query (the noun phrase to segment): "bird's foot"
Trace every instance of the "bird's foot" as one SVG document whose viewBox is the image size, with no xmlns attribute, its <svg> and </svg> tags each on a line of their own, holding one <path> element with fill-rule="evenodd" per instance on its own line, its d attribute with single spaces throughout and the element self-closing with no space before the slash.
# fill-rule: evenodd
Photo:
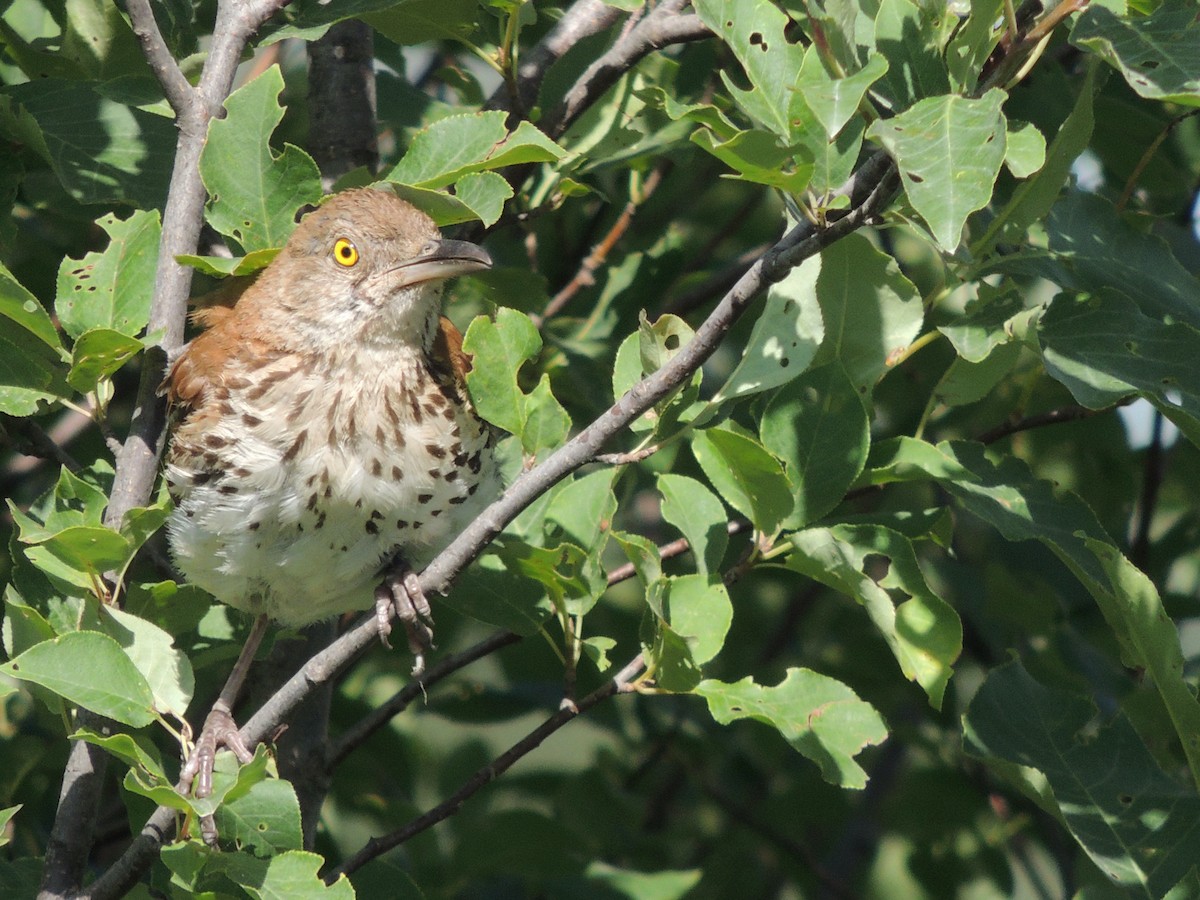
<svg viewBox="0 0 1200 900">
<path fill-rule="evenodd" d="M 430 607 L 416 574 L 398 560 L 385 575 L 382 582 L 375 590 L 376 612 L 380 638 L 384 645 L 390 647 L 387 638 L 392 629 L 390 620 L 393 612 L 404 627 L 409 647 L 414 656 L 413 675 L 418 676 L 425 671 L 425 652 L 433 647 L 433 621 Z"/>
<path fill-rule="evenodd" d="M 224 748 L 231 750 L 243 766 L 253 760 L 253 754 L 241 737 L 238 727 L 229 710 L 218 702 L 206 718 L 203 727 L 190 755 L 181 772 L 179 786 L 180 792 L 191 792 L 192 796 L 202 799 L 211 795 L 213 790 L 213 772 L 217 750 Z M 217 842 L 218 832 L 212 815 L 201 816 L 201 832 L 206 845 L 215 846 Z"/>
</svg>

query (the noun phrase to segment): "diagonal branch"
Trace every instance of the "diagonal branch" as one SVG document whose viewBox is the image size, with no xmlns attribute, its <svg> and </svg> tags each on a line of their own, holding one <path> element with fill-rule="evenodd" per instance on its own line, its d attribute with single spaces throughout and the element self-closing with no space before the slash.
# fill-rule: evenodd
<svg viewBox="0 0 1200 900">
<path fill-rule="evenodd" d="M 670 45 L 709 38 L 713 34 L 695 14 L 681 14 L 689 0 L 663 0 L 654 10 L 585 70 L 560 103 L 545 114 L 538 126 L 554 139 L 560 137 L 581 114 L 638 62 L 650 53 Z"/>
<path fill-rule="evenodd" d="M 478 770 L 452 795 L 436 807 L 389 834 L 371 840 L 353 857 L 325 876 L 326 883 L 331 883 L 341 876 L 351 874 L 367 863 L 455 813 L 467 799 L 502 774 L 523 757 L 539 746 L 552 734 L 600 702 L 617 694 L 629 691 L 629 683 L 646 667 L 640 653 L 612 679 L 576 703 L 561 709 L 490 763 Z"/>
<path fill-rule="evenodd" d="M 792 229 L 756 261 L 719 303 L 688 344 L 661 369 L 641 381 L 590 426 L 533 469 L 524 473 L 435 559 L 420 577 L 423 591 L 445 593 L 450 583 L 508 523 L 547 489 L 593 459 L 601 446 L 693 374 L 716 350 L 725 334 L 767 286 L 782 279 L 793 267 L 845 235 L 875 220 L 892 198 L 899 184 L 895 167 L 886 155 L 877 153 L 835 195 L 848 197 L 851 203 L 844 215 L 820 231 L 807 221 Z M 335 677 L 378 639 L 378 620 L 372 613 L 309 661 L 247 721 L 239 733 L 248 744 L 258 743 L 274 731 L 313 688 Z M 160 806 L 118 862 L 95 882 L 87 897 L 114 898 L 133 883 L 173 832 L 174 811 Z"/>
</svg>

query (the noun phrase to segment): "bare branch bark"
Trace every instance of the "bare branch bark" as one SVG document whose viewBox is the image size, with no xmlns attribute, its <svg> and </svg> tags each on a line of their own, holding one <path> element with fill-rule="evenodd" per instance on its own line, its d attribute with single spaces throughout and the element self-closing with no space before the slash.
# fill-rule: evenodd
<svg viewBox="0 0 1200 900">
<path fill-rule="evenodd" d="M 352 874 L 367 863 L 452 815 L 470 797 L 506 771 L 520 759 L 539 746 L 552 734 L 603 700 L 627 690 L 631 680 L 645 668 L 640 653 L 610 681 L 578 702 L 560 710 L 490 763 L 477 771 L 452 795 L 436 807 L 385 836 L 371 839 L 355 856 L 325 876 L 327 884 L 336 881 L 339 876 Z"/>
<path fill-rule="evenodd" d="M 624 74 L 649 53 L 667 46 L 711 37 L 712 33 L 695 14 L 681 14 L 688 0 L 664 0 L 651 13 L 588 68 L 575 83 L 561 102 L 546 114 L 539 123 L 539 127 L 552 137 L 560 137 L 571 124 Z"/>
<path fill-rule="evenodd" d="M 613 25 L 622 14 L 619 9 L 600 0 L 576 0 L 538 45 L 523 54 L 517 70 L 517 97 L 512 97 L 506 84 L 498 88 L 487 101 L 484 108 L 508 110 L 523 118 L 536 101 L 538 91 L 547 70 L 568 50 L 580 41 Z"/>
<path fill-rule="evenodd" d="M 241 53 L 252 34 L 289 0 L 223 0 L 219 3 L 213 41 L 197 87 L 192 89 L 171 57 L 149 6 L 144 0 L 134 0 L 128 6 L 139 41 L 176 114 L 179 135 L 163 220 L 155 284 L 155 295 L 147 328 L 148 334 L 162 333 L 159 345 L 147 349 L 129 433 L 117 459 L 113 489 L 103 522 L 110 527 L 118 527 L 129 510 L 147 502 L 155 479 L 165 431 L 165 407 L 157 392 L 168 354 L 181 346 L 192 270 L 176 262 L 176 255 L 195 252 L 199 239 L 205 194 L 197 166 L 210 119 L 221 113 L 221 105 L 230 92 Z M 39 898 L 67 897 L 79 889 L 90 850 L 96 806 L 106 766 L 106 755 L 93 745 L 78 741 L 71 746 L 58 808 L 48 843 Z M 105 723 L 85 710 L 79 710 L 79 723 L 103 730 Z"/>
</svg>

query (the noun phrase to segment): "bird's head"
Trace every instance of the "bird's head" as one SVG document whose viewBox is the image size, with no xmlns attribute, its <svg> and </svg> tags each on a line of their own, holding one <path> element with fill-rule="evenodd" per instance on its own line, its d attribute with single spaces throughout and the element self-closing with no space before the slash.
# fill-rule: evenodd
<svg viewBox="0 0 1200 900">
<path fill-rule="evenodd" d="M 304 217 L 284 248 L 265 273 L 293 320 L 292 324 L 306 340 L 335 343 L 352 341 L 366 344 L 404 342 L 427 345 L 436 324 L 442 281 L 451 277 L 491 268 L 492 262 L 486 251 L 472 243 L 444 239 L 428 215 L 387 191 L 367 188 L 341 192 Z"/>
</svg>

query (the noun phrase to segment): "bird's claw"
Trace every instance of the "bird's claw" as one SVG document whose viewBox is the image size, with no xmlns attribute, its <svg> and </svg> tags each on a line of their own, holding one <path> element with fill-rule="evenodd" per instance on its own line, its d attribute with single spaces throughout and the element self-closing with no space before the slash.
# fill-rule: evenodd
<svg viewBox="0 0 1200 900">
<path fill-rule="evenodd" d="M 392 629 L 390 620 L 394 613 L 405 629 L 410 652 L 414 655 L 413 676 L 420 676 L 425 671 L 425 652 L 433 647 L 433 622 L 430 605 L 422 590 L 417 575 L 408 567 L 398 566 L 385 574 L 382 582 L 375 590 L 376 614 L 380 638 L 384 645 L 390 647 L 387 638 Z"/>
<path fill-rule="evenodd" d="M 253 754 L 242 738 L 238 727 L 229 710 L 216 706 L 207 716 L 200 734 L 181 772 L 179 786 L 180 792 L 190 792 L 192 796 L 201 799 L 211 796 L 213 789 L 213 772 L 217 750 L 223 748 L 231 750 L 243 766 L 253 760 Z M 201 833 L 206 844 L 216 846 L 218 832 L 211 814 L 201 817 Z"/>
</svg>

